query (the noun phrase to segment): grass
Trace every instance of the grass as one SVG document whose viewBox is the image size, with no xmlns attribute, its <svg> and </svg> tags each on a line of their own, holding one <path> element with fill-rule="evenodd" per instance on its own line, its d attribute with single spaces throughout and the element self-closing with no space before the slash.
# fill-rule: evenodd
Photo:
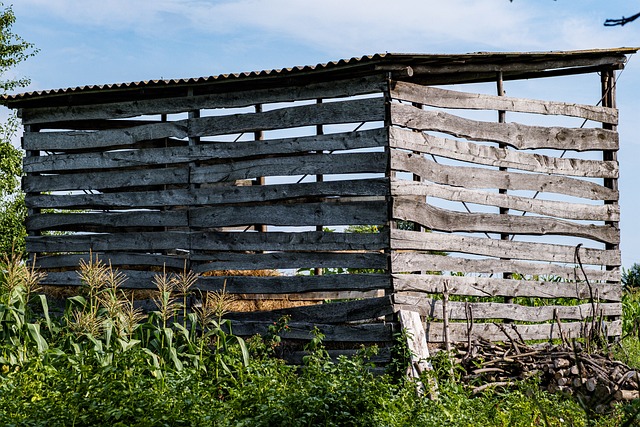
<svg viewBox="0 0 640 427">
<path fill-rule="evenodd" d="M 83 294 L 70 298 L 62 317 L 49 316 L 46 298 L 37 293 L 39 273 L 26 267 L 17 256 L 0 262 L 0 425 L 17 426 L 103 426 L 432 426 L 606 426 L 633 425 L 639 405 L 621 405 L 605 417 L 591 414 L 571 398 L 541 391 L 534 379 L 509 390 L 493 389 L 474 397 L 459 379 L 444 352 L 433 359 L 439 394 L 437 401 L 416 394 L 416 385 L 399 374 L 372 375 L 367 352 L 332 362 L 324 348 L 322 335 L 318 330 L 309 342 L 303 368 L 288 366 L 274 356 L 280 345 L 280 335 L 287 330 L 286 318 L 276 324 L 266 336 L 244 340 L 234 335 L 224 315 L 233 299 L 224 292 L 205 294 L 200 309 L 191 312 L 184 304 L 194 282 L 192 275 L 186 271 L 179 275 L 157 274 L 155 282 L 157 288 L 156 309 L 145 317 L 118 288 L 124 278 L 95 258 L 79 267 L 84 284 Z M 631 363 L 640 366 L 640 345 L 636 334 L 628 334 L 620 348 Z M 395 367 L 402 371 L 406 349 L 398 347 Z M 624 303 L 633 309 L 633 296 Z M 633 332 L 633 323 L 627 323 L 627 329 Z"/>
</svg>

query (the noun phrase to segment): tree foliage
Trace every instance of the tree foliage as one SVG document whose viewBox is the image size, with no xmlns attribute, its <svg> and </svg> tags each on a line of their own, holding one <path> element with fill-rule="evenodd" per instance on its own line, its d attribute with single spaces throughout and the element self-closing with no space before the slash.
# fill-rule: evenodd
<svg viewBox="0 0 640 427">
<path fill-rule="evenodd" d="M 24 221 L 26 214 L 26 208 L 24 204 L 24 197 L 20 190 L 20 183 L 19 179 L 21 175 L 22 152 L 11 144 L 18 127 L 17 117 L 13 116 L 5 123 L 0 125 L 0 254 L 10 252 L 12 247 L 18 250 L 24 250 L 24 238 L 25 234 Z M 16 20 L 15 14 L 10 6 L 6 7 L 0 1 L 0 95 L 25 86 L 29 84 L 29 80 L 25 78 L 16 78 L 10 75 L 9 71 L 28 58 L 35 55 L 37 51 L 33 44 L 27 42 L 17 35 L 13 33 L 12 28 Z"/>
</svg>

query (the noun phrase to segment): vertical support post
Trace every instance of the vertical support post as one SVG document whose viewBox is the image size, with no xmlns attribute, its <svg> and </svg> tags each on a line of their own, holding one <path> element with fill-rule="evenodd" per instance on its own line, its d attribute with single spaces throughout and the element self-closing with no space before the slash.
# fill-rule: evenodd
<svg viewBox="0 0 640 427">
<path fill-rule="evenodd" d="M 503 75 L 502 71 L 498 71 L 497 76 L 497 96 L 505 96 L 504 86 Z M 498 110 L 498 123 L 506 123 L 506 111 L 502 110 Z M 509 215 L 509 208 L 499 208 L 499 213 L 502 215 Z M 511 235 L 503 233 L 499 236 L 501 240 L 509 240 Z M 508 279 L 512 278 L 511 272 L 503 272 L 503 278 Z M 514 299 L 511 297 L 505 297 L 505 303 L 513 303 Z M 498 189 L 499 194 L 507 194 L 507 189 Z M 508 149 L 507 145 L 499 142 L 499 148 Z M 499 167 L 499 171 L 507 171 L 507 168 L 503 167 Z"/>
<path fill-rule="evenodd" d="M 38 150 L 25 150 L 25 157 L 40 157 L 40 151 Z M 40 214 L 42 209 L 36 208 L 27 208 L 27 217 L 31 217 L 36 214 Z M 24 133 L 36 132 L 39 130 L 29 125 L 24 125 Z M 39 231 L 27 230 L 27 236 L 40 236 L 41 232 Z M 29 253 L 28 257 L 29 259 L 29 263 L 33 263 L 35 260 L 34 255 L 36 254 Z M 24 148 L 24 138 L 23 136 L 21 143 L 23 150 Z M 28 173 L 28 175 L 39 175 L 32 173 Z M 32 194 L 31 192 L 27 194 Z M 39 192 L 35 194 L 40 194 Z"/>
<path fill-rule="evenodd" d="M 197 146 L 200 142 L 200 137 L 194 137 L 190 135 L 188 137 L 188 146 L 193 147 Z M 189 121 L 200 118 L 200 110 L 192 110 L 188 112 L 188 117 Z M 187 269 L 191 269 L 191 247 L 187 248 L 188 252 L 187 256 Z M 189 162 L 188 169 L 189 167 L 189 176 L 191 176 L 191 171 L 196 167 L 196 162 Z M 189 190 L 193 190 L 199 187 L 199 185 L 192 183 L 189 177 Z M 192 86 L 188 90 L 188 97 L 190 98 L 194 96 L 194 92 Z M 191 225 L 190 221 L 191 215 L 188 215 L 188 228 L 191 232 Z"/>
<path fill-rule="evenodd" d="M 602 103 L 603 107 L 616 108 L 615 74 L 615 71 L 611 68 L 601 71 L 601 83 Z M 617 161 L 617 150 L 603 150 L 603 160 L 608 161 Z M 618 190 L 618 180 L 615 178 L 605 178 L 603 184 L 604 186 L 613 190 Z M 607 243 L 604 249 L 611 250 L 615 250 L 619 249 L 619 244 L 613 244 Z M 616 126 L 611 124 L 603 123 L 603 129 L 612 130 L 617 130 Z M 619 229 L 619 222 L 608 221 L 604 223 Z M 619 201 L 604 201 L 605 204 L 617 205 Z M 615 266 L 606 266 L 607 270 L 611 270 L 615 268 Z"/>
<path fill-rule="evenodd" d="M 262 130 L 254 131 L 254 140 L 260 141 L 264 139 L 264 134 Z M 256 231 L 261 232 L 267 232 L 267 225 L 263 224 L 255 224 L 254 227 Z M 258 177 L 253 181 L 253 185 L 265 185 L 266 183 L 265 177 Z M 256 104 L 254 108 L 255 113 L 262 113 L 262 104 Z"/>
<path fill-rule="evenodd" d="M 322 124 L 318 124 L 316 127 L 316 135 L 324 135 L 324 129 Z M 315 178 L 317 182 L 323 182 L 325 177 L 321 174 L 316 174 Z M 317 266 L 314 270 L 314 275 L 322 275 L 322 268 Z M 316 231 L 321 232 L 324 230 L 323 225 L 316 225 Z M 319 97 L 316 101 L 317 104 L 322 104 L 323 100 Z M 317 153 L 322 153 L 324 150 L 318 150 Z"/>
</svg>

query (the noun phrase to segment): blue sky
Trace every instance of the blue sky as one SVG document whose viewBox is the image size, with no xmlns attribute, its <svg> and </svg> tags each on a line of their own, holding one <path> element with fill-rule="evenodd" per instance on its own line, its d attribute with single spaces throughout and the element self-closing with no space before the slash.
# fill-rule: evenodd
<svg viewBox="0 0 640 427">
<path fill-rule="evenodd" d="M 27 91 L 86 85 L 158 79 L 193 77 L 312 64 L 380 52 L 457 53 L 484 51 L 541 51 L 640 46 L 640 20 L 623 27 L 606 28 L 602 24 L 605 19 L 631 15 L 640 11 L 640 3 L 626 0 L 499 0 L 398 0 L 392 1 L 368 0 L 15 0 L 13 8 L 17 18 L 14 31 L 39 48 L 39 53 L 15 70 L 16 75 L 30 77 L 32 82 Z M 620 135 L 622 234 L 623 263 L 627 267 L 640 260 L 640 166 L 640 58 L 633 57 L 618 81 L 618 106 L 621 111 Z M 600 98 L 596 81 L 578 90 L 579 102 L 595 103 Z M 506 92 L 514 96 L 544 97 L 531 85 L 522 85 L 514 95 L 507 81 Z"/>
</svg>

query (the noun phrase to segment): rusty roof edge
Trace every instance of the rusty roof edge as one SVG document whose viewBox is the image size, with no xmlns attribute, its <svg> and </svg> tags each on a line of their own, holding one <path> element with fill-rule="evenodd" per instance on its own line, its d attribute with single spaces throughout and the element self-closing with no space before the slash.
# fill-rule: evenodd
<svg viewBox="0 0 640 427">
<path fill-rule="evenodd" d="M 346 71 L 350 69 L 371 67 L 371 72 L 380 71 L 386 65 L 392 66 L 393 64 L 404 65 L 414 62 L 432 61 L 436 64 L 451 65 L 457 62 L 462 66 L 470 61 L 497 59 L 501 62 L 507 63 L 525 59 L 530 60 L 537 60 L 543 58 L 553 61 L 570 57 L 590 57 L 597 58 L 614 55 L 621 58 L 620 62 L 611 63 L 614 65 L 625 62 L 626 56 L 636 53 L 640 47 L 623 47 L 619 48 L 579 50 L 569 51 L 511 52 L 481 52 L 458 54 L 393 53 L 389 52 L 337 60 L 315 65 L 298 66 L 287 68 L 245 72 L 179 79 L 154 80 L 81 86 L 1 95 L 0 104 L 18 108 L 21 101 L 28 101 L 38 98 L 51 98 L 70 95 L 95 94 L 99 92 L 110 92 L 134 90 L 144 88 L 176 87 L 203 84 L 215 84 L 224 82 L 282 77 L 291 77 L 304 75 L 329 73 L 339 71 Z"/>
</svg>

